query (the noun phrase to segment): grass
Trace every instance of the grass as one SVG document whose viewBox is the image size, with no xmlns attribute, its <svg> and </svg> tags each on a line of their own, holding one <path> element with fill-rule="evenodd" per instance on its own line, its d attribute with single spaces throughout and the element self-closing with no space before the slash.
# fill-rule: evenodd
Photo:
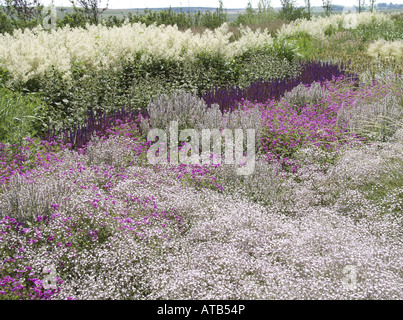
<svg viewBox="0 0 403 320">
<path fill-rule="evenodd" d="M 18 93 L 2 88 L 4 89 L 0 89 L 0 141 L 4 143 L 6 142 L 13 143 L 21 143 L 23 138 L 29 136 L 33 136 L 38 133 L 43 129 L 42 125 L 44 120 L 45 106 L 39 98 L 35 96 Z"/>
<path fill-rule="evenodd" d="M 385 172 L 380 176 L 376 182 L 366 183 L 358 187 L 358 190 L 364 194 L 367 199 L 372 201 L 375 205 L 383 208 L 388 213 L 402 214 L 403 206 L 403 160 L 395 158 L 387 161 L 385 164 Z"/>
</svg>

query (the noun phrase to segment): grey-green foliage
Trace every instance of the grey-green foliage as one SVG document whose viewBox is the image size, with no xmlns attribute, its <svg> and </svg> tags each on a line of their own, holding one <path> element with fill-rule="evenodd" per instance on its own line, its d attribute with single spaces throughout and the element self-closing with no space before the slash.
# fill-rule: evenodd
<svg viewBox="0 0 403 320">
<path fill-rule="evenodd" d="M 327 95 L 327 91 L 322 88 L 318 82 L 313 82 L 309 88 L 308 88 L 302 83 L 294 88 L 290 91 L 285 93 L 282 100 L 291 106 L 295 106 L 299 108 L 303 107 L 305 103 L 306 104 L 311 104 L 315 105 L 320 103 L 324 99 L 325 99 Z"/>
<path fill-rule="evenodd" d="M 27 181 L 21 175 L 16 174 L 11 180 L 5 192 L 3 192 L 0 198 L 0 217 L 7 215 L 11 215 L 16 218 L 19 222 L 33 221 L 39 215 L 49 215 L 51 211 L 50 203 L 60 203 L 62 200 L 62 195 L 66 193 L 67 187 L 60 179 L 51 179 L 43 178 L 41 182 Z M 41 187 L 37 188 L 39 184 Z"/>
<path fill-rule="evenodd" d="M 39 98 L 29 95 L 24 95 L 21 93 L 13 93 L 11 90 L 4 89 L 0 89 L 0 141 L 4 143 L 17 143 L 21 142 L 23 138 L 30 137 L 42 129 L 42 125 L 43 117 L 46 106 Z"/>
<path fill-rule="evenodd" d="M 178 121 L 179 129 L 224 129 L 228 129 L 232 130 L 237 129 L 255 129 L 256 137 L 256 141 L 260 142 L 260 136 L 262 125 L 260 109 L 250 109 L 244 110 L 241 108 L 236 109 L 232 112 L 225 112 L 223 115 L 218 104 L 213 104 L 209 109 L 203 99 L 198 97 L 196 94 L 187 92 L 182 89 L 169 95 L 164 94 L 150 102 L 147 109 L 149 117 L 148 119 L 143 119 L 140 126 L 143 132 L 146 136 L 151 128 L 166 130 L 167 132 L 171 121 Z"/>
<path fill-rule="evenodd" d="M 285 58 L 281 58 L 271 54 L 260 53 L 262 54 L 255 54 L 245 61 L 242 67 L 242 71 L 237 82 L 237 86 L 242 88 L 246 87 L 252 83 L 261 80 L 270 81 L 268 80 L 280 79 L 297 76 L 300 72 L 301 67 L 300 63 L 296 60 L 294 61 L 290 61 Z"/>
<path fill-rule="evenodd" d="M 127 166 L 127 164 L 139 160 L 135 155 L 135 153 L 130 146 L 133 141 L 127 137 L 117 136 L 113 136 L 106 140 L 101 138 L 94 133 L 91 140 L 86 149 L 88 160 L 87 165 L 93 165 L 102 166 L 105 164 L 109 166 L 112 166 L 121 168 Z"/>
<path fill-rule="evenodd" d="M 196 94 L 189 93 L 183 90 L 178 90 L 180 91 L 174 92 L 170 95 L 164 94 L 150 102 L 147 108 L 149 116 L 149 125 L 153 128 L 166 130 L 169 126 L 171 121 L 178 121 L 179 128 L 183 129 L 194 128 L 201 123 L 207 110 L 207 106 L 203 99 L 199 98 Z"/>
<path fill-rule="evenodd" d="M 401 101 L 394 93 L 389 93 L 380 101 L 369 103 L 362 99 L 356 100 L 352 107 L 347 108 L 343 106 L 338 112 L 337 118 L 338 122 L 346 128 L 349 132 L 360 135 L 372 140 L 383 141 L 387 141 L 403 128 L 403 109 Z"/>
<path fill-rule="evenodd" d="M 223 122 L 223 127 L 233 130 L 238 129 L 243 129 L 244 131 L 248 129 L 255 129 L 255 144 L 258 148 L 260 145 L 261 133 L 263 124 L 262 121 L 262 115 L 261 111 L 257 108 L 251 109 L 245 109 L 239 108 L 229 113 L 224 113 L 222 120 Z"/>
<path fill-rule="evenodd" d="M 280 165 L 269 162 L 264 159 L 256 158 L 253 174 L 244 176 L 237 175 L 237 167 L 233 165 L 228 165 L 224 164 L 219 166 L 215 169 L 215 176 L 225 187 L 225 191 L 234 194 L 240 195 L 259 203 L 265 204 L 265 205 L 274 203 L 285 197 L 288 191 L 287 183 L 280 173 L 281 169 Z"/>
<path fill-rule="evenodd" d="M 214 104 L 208 109 L 207 109 L 204 115 L 202 123 L 199 127 L 208 129 L 221 128 L 223 125 L 223 115 L 218 104 Z"/>
<path fill-rule="evenodd" d="M 397 130 L 393 137 L 397 140 L 403 142 L 403 128 L 401 128 Z"/>
<path fill-rule="evenodd" d="M 203 99 L 198 97 L 195 93 L 190 93 L 183 90 L 179 90 L 169 95 L 167 94 L 163 94 L 150 102 L 147 108 L 149 119 L 144 119 L 141 123 L 141 128 L 144 133 L 147 134 L 150 128 L 168 130 L 171 121 L 178 121 L 179 129 L 190 129 L 194 128 L 198 129 L 207 128 L 222 128 L 222 114 L 218 105 L 214 103 L 209 109 L 208 107 Z"/>
</svg>

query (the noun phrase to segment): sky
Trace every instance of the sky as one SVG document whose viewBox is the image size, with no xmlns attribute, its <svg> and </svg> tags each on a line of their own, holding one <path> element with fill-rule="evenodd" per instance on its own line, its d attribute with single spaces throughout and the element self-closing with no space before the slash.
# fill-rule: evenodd
<svg viewBox="0 0 403 320">
<path fill-rule="evenodd" d="M 109 0 L 109 8 L 112 9 L 135 8 L 143 8 L 174 7 L 217 7 L 219 2 L 218 0 Z M 224 8 L 246 8 L 249 0 L 223 0 Z M 358 3 L 358 0 L 333 0 L 333 4 L 350 6 Z M 53 0 L 55 6 L 70 6 L 70 0 Z M 403 0 L 377 0 L 377 4 L 384 2 L 388 3 L 403 4 Z M 271 7 L 281 7 L 280 0 L 271 0 Z M 322 0 L 311 0 L 311 6 L 322 6 Z M 257 7 L 259 0 L 252 0 L 252 6 Z M 296 0 L 297 5 L 304 5 L 304 0 Z M 45 0 L 41 1 L 46 5 L 50 4 L 52 0 Z M 101 4 L 107 3 L 107 0 L 101 0 Z M 369 4 L 369 0 L 365 1 Z"/>
</svg>

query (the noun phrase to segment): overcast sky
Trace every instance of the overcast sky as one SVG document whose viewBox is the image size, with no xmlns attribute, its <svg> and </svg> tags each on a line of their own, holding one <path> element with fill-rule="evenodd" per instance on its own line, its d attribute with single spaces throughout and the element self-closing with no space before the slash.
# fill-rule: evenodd
<svg viewBox="0 0 403 320">
<path fill-rule="evenodd" d="M 218 0 L 109 0 L 109 8 L 115 9 L 126 8 L 143 8 L 174 7 L 217 7 L 219 2 Z M 223 0 L 224 8 L 244 8 L 247 6 L 248 0 Z M 344 5 L 355 5 L 359 0 L 333 0 L 333 4 Z M 57 6 L 70 6 L 70 0 L 54 0 L 54 4 Z M 403 4 L 403 0 L 377 0 L 378 3 L 386 2 L 387 3 Z M 311 0 L 311 6 L 322 6 L 322 0 Z M 276 7 L 281 7 L 280 0 L 271 0 L 271 6 Z M 252 0 L 253 7 L 257 7 L 259 0 Z M 43 0 L 42 2 L 46 5 L 50 4 L 52 0 Z M 297 0 L 297 5 L 304 5 L 304 0 Z M 108 0 L 102 0 L 100 4 L 106 3 Z M 369 0 L 365 1 L 369 3 Z"/>
</svg>

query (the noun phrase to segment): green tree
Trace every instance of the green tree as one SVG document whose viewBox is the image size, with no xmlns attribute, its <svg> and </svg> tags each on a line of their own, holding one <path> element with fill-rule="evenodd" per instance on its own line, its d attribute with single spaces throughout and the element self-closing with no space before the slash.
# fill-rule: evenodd
<svg viewBox="0 0 403 320">
<path fill-rule="evenodd" d="M 103 0 L 76 0 L 79 5 L 83 8 L 89 20 L 94 23 L 97 24 L 100 22 L 102 13 L 108 8 L 109 0 L 106 0 L 106 6 L 102 8 L 101 7 L 101 2 L 103 2 Z"/>
<path fill-rule="evenodd" d="M 32 28 L 40 24 L 42 20 L 43 5 L 37 0 L 0 0 L 0 5 L 4 6 L 0 10 L 0 33 L 12 33 L 15 29 L 19 29 Z"/>
<path fill-rule="evenodd" d="M 332 12 L 334 7 L 332 3 L 332 0 L 322 0 L 322 7 L 325 11 L 325 15 L 329 17 Z"/>
<path fill-rule="evenodd" d="M 305 0 L 307 10 L 308 16 L 309 21 L 311 18 L 311 11 L 312 13 L 311 8 L 311 1 L 309 0 Z"/>
<path fill-rule="evenodd" d="M 280 19 L 292 21 L 301 18 L 308 18 L 308 16 L 307 12 L 305 12 L 304 8 L 296 8 L 295 4 L 296 0 L 280 0 L 281 2 L 282 7 L 279 13 L 279 17 Z"/>
<path fill-rule="evenodd" d="M 360 14 L 362 12 L 365 5 L 365 0 L 358 0 L 358 10 Z"/>
<path fill-rule="evenodd" d="M 41 15 L 43 9 L 43 5 L 41 4 L 39 0 L 4 0 L 3 4 L 5 7 L 5 11 L 10 18 L 14 20 L 27 21 L 37 20 Z"/>
<path fill-rule="evenodd" d="M 249 0 L 246 8 L 246 12 L 244 12 L 248 15 L 251 15 L 255 14 L 255 11 L 252 6 L 252 2 Z"/>
<path fill-rule="evenodd" d="M 373 12 L 375 7 L 376 0 L 369 0 L 370 2 L 370 11 Z"/>
<path fill-rule="evenodd" d="M 253 25 L 270 22 L 276 19 L 276 14 L 274 10 L 270 5 L 270 0 L 260 0 L 258 4 L 258 10 L 253 9 L 251 1 L 248 2 L 245 12 L 238 15 L 236 21 L 233 23 L 236 25 Z"/>
<path fill-rule="evenodd" d="M 270 8 L 271 1 L 269 0 L 259 0 L 258 7 L 258 12 L 261 13 L 266 13 Z"/>
<path fill-rule="evenodd" d="M 91 22 L 88 17 L 84 9 L 82 8 L 77 7 L 73 1 L 71 1 L 71 3 L 73 7 L 74 12 L 65 14 L 62 19 L 58 19 L 57 22 L 57 27 L 63 27 L 67 25 L 68 25 L 73 28 L 78 27 L 85 28 L 86 24 Z"/>
<path fill-rule="evenodd" d="M 222 0 L 219 0 L 219 6 L 216 10 L 216 11 L 212 13 L 209 11 L 205 12 L 201 17 L 201 21 L 202 23 L 205 27 L 213 29 L 218 27 L 222 25 L 224 22 L 228 22 L 228 18 L 227 14 L 224 9 Z"/>
</svg>

